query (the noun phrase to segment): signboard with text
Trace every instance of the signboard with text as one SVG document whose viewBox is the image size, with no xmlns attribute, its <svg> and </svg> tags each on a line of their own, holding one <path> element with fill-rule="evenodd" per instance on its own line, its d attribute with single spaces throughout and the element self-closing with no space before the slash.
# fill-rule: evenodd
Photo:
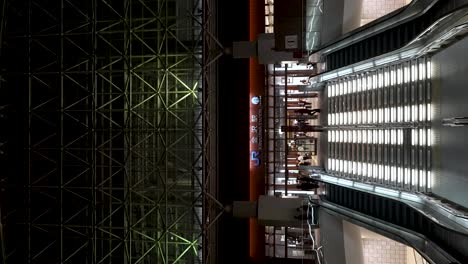
<svg viewBox="0 0 468 264">
<path fill-rule="evenodd" d="M 263 165 L 262 163 L 263 133 L 262 135 L 263 125 L 263 116 L 262 101 L 262 97 L 254 95 L 250 97 L 250 133 L 249 131 L 250 139 L 250 168 L 258 167 Z"/>
</svg>

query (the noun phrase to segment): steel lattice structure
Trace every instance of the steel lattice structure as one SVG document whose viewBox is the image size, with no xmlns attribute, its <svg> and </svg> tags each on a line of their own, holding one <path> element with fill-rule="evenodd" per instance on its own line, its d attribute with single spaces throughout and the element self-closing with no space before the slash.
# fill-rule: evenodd
<svg viewBox="0 0 468 264">
<path fill-rule="evenodd" d="M 216 263 L 216 222 L 224 208 L 217 200 L 216 131 L 216 61 L 222 53 L 222 47 L 216 39 L 216 2 L 205 0 L 166 1 L 162 0 L 57 0 L 9 1 L 2 62 L 6 70 L 1 73 L 7 83 L 0 88 L 13 91 L 21 124 L 23 168 L 6 177 L 11 202 L 3 207 L 5 263 Z"/>
</svg>

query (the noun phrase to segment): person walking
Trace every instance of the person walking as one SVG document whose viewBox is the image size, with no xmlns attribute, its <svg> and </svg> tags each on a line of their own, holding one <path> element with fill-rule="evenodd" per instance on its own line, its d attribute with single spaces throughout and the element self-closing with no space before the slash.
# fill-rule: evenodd
<svg viewBox="0 0 468 264">
<path fill-rule="evenodd" d="M 318 183 L 312 182 L 301 182 L 298 186 L 297 184 L 297 188 L 305 191 L 310 191 L 318 188 L 319 187 Z"/>
<path fill-rule="evenodd" d="M 311 115 L 312 116 L 316 114 L 316 113 L 320 113 L 320 109 L 309 109 L 304 108 L 300 109 L 293 110 L 295 111 L 293 112 L 298 113 L 302 115 L 305 114 Z"/>
<path fill-rule="evenodd" d="M 316 181 L 310 177 L 306 176 L 301 176 L 297 178 L 297 182 L 302 183 L 302 182 L 309 183 L 316 183 Z"/>
</svg>

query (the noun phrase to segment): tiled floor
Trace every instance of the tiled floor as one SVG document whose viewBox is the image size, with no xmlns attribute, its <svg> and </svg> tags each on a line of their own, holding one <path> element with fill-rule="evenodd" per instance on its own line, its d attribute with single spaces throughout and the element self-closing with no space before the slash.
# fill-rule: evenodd
<svg viewBox="0 0 468 264">
<path fill-rule="evenodd" d="M 363 0 L 362 11 L 361 22 L 361 26 L 368 23 L 389 13 L 397 9 L 402 7 L 412 1 L 409 0 Z"/>
<path fill-rule="evenodd" d="M 389 239 L 384 239 L 366 238 L 363 239 L 364 263 L 367 264 L 406 264 L 406 248 L 404 245 Z"/>
</svg>

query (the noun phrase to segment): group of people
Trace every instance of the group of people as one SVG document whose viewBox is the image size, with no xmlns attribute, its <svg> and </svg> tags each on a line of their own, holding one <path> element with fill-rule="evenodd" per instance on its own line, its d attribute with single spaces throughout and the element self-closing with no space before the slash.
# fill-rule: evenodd
<svg viewBox="0 0 468 264">
<path fill-rule="evenodd" d="M 307 153 L 303 155 L 300 155 L 297 157 L 298 163 L 297 165 L 300 166 L 310 166 L 311 164 L 311 155 L 308 153 Z"/>
<path fill-rule="evenodd" d="M 320 109 L 312 109 L 305 107 L 304 108 L 296 109 L 294 111 L 295 113 L 300 114 L 294 121 L 294 125 L 298 126 L 300 128 L 308 126 L 310 126 L 309 122 L 305 121 L 307 120 L 303 118 L 300 118 L 305 114 L 306 114 L 310 117 L 307 119 L 316 119 L 317 115 L 315 114 L 320 113 Z"/>
<path fill-rule="evenodd" d="M 307 176 L 301 176 L 297 178 L 297 184 L 298 182 L 297 188 L 302 190 L 309 191 L 317 189 L 319 186 L 318 182 L 311 178 Z"/>
<path fill-rule="evenodd" d="M 299 109 L 294 110 L 294 112 L 302 115 L 307 114 L 311 116 L 313 116 L 318 113 L 320 113 L 320 109 L 319 108 L 315 109 L 303 108 Z"/>
</svg>

